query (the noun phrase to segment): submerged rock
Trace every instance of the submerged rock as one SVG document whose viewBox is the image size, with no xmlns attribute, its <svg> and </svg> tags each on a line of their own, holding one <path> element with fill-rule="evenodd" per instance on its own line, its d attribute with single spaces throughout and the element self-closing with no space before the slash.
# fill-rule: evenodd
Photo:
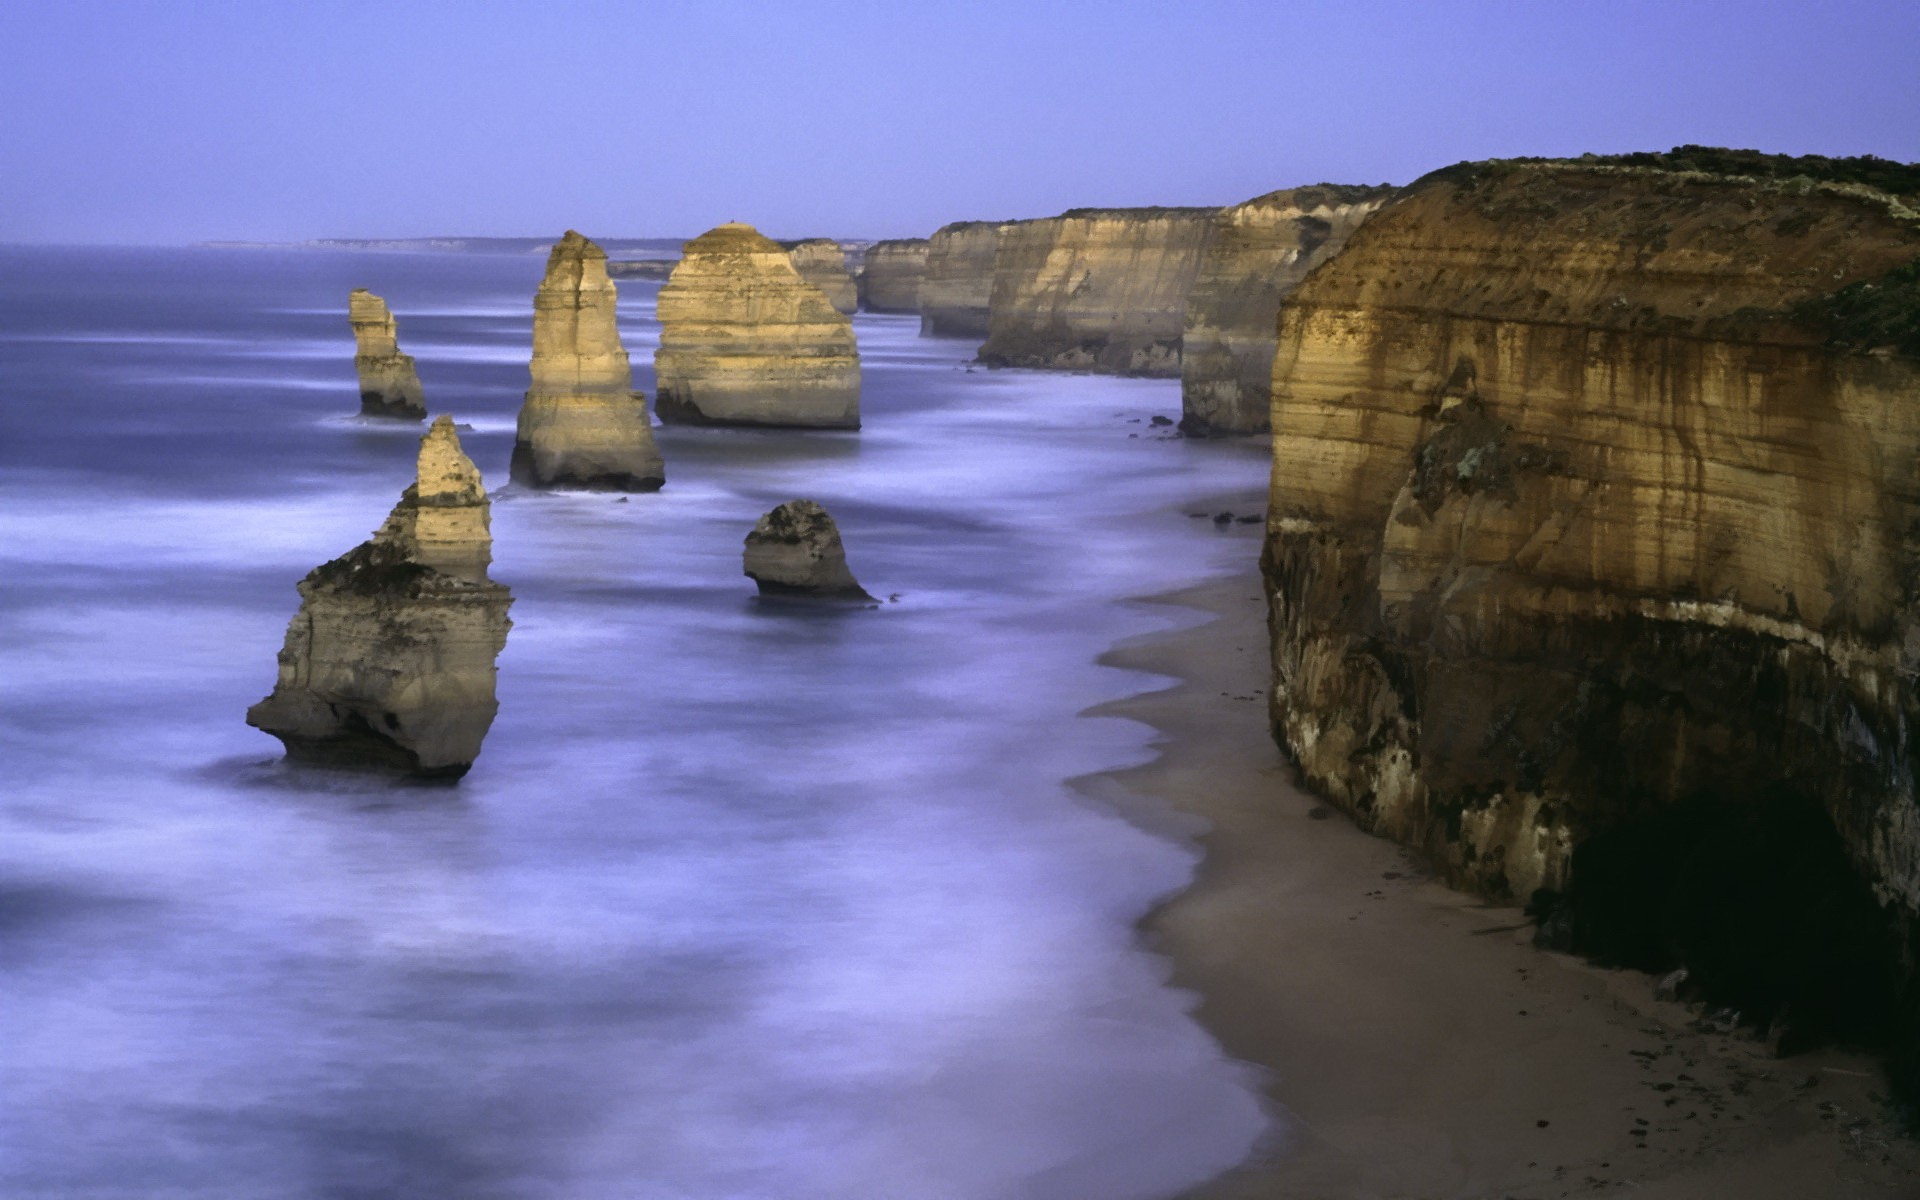
<svg viewBox="0 0 1920 1200">
<path fill-rule="evenodd" d="M 746 224 L 729 222 L 688 243 L 680 263 L 659 296 L 657 311 L 663 329 L 655 359 L 659 415 L 667 422 L 855 429 L 859 427 L 860 369 L 852 322 L 801 276 L 781 247 Z"/>
<path fill-rule="evenodd" d="M 356 343 L 355 364 L 360 390 L 363 416 L 418 420 L 427 414 L 413 358 L 400 352 L 397 345 L 397 324 L 383 299 L 365 289 L 354 289 L 349 296 L 349 317 Z"/>
<path fill-rule="evenodd" d="M 564 487 L 621 491 L 651 491 L 663 485 L 665 471 L 642 396 L 632 391 L 629 358 L 621 343 L 616 321 L 617 292 L 607 272 L 606 255 L 595 243 L 570 230 L 552 250 L 534 302 L 532 382 L 519 415 L 510 473 L 515 482 L 538 488 Z"/>
<path fill-rule="evenodd" d="M 1188 295 L 1210 240 L 1219 209 L 1208 208 L 1075 209 L 1059 217 L 1010 223 L 1001 232 L 991 299 L 988 335 L 978 354 L 980 361 L 990 366 L 1062 369 L 1145 376 L 1178 376 Z"/>
<path fill-rule="evenodd" d="M 936 231 L 929 240 L 925 271 L 920 289 L 921 334 L 927 336 L 984 338 L 989 332 L 991 303 L 1002 223 L 989 221 L 952 222 Z"/>
<path fill-rule="evenodd" d="M 1239 435 L 1268 431 L 1277 317 L 1281 301 L 1308 273 L 1339 251 L 1361 223 L 1389 199 L 1391 188 L 1321 185 L 1273 192 L 1220 211 L 1187 303 L 1181 353 L 1183 417 L 1180 428 L 1190 435 Z"/>
<path fill-rule="evenodd" d="M 480 473 L 462 451 L 450 417 L 440 416 L 422 440 L 416 479 L 372 539 L 310 573 L 298 586 L 302 601 L 278 658 L 280 675 L 272 694 L 249 709 L 246 722 L 279 738 L 292 759 L 339 765 L 395 769 L 419 776 L 457 778 L 469 769 L 496 714 L 495 661 L 509 630 L 510 591 L 486 577 L 490 559 L 489 504 Z"/>
<path fill-rule="evenodd" d="M 777 242 L 786 252 L 801 277 L 819 289 L 839 313 L 850 315 L 858 310 L 858 288 L 848 267 L 846 250 L 836 241 L 824 238 Z"/>
<path fill-rule="evenodd" d="M 927 269 L 930 243 L 927 238 L 882 240 L 868 249 L 860 279 L 862 305 L 870 311 L 916 313 L 920 311 L 920 288 Z"/>
<path fill-rule="evenodd" d="M 872 601 L 872 597 L 861 588 L 848 568 L 841 536 L 833 519 L 819 503 L 802 498 L 779 506 L 765 514 L 745 540 L 743 572 L 756 581 L 762 595 L 862 601 Z"/>
</svg>

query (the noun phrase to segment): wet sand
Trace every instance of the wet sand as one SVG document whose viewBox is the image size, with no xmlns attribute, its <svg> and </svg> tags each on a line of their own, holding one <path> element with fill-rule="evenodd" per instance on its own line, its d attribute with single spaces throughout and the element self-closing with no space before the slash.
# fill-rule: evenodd
<svg viewBox="0 0 1920 1200">
<path fill-rule="evenodd" d="M 1171 805 L 1206 852 L 1193 884 L 1142 922 L 1143 937 L 1171 960 L 1174 983 L 1197 993 L 1199 1017 L 1231 1055 L 1263 1067 L 1282 1134 L 1242 1169 L 1188 1194 L 1195 1200 L 1265 1197 L 1716 1197 L 1920 1197 L 1920 1147 L 1895 1132 L 1872 1061 L 1835 1051 L 1774 1060 L 1756 1040 L 1695 1029 L 1700 1014 L 1654 998 L 1651 978 L 1533 949 L 1524 914 L 1447 889 L 1398 846 L 1365 834 L 1300 788 L 1267 733 L 1264 602 L 1252 562 L 1241 574 L 1156 600 L 1209 615 L 1196 627 L 1121 644 L 1103 662 L 1178 678 L 1178 685 L 1095 709 L 1157 727 L 1162 756 L 1139 768 L 1080 781 L 1085 793 L 1164 831 Z M 1257 499 L 1219 505 L 1247 512 Z"/>
</svg>

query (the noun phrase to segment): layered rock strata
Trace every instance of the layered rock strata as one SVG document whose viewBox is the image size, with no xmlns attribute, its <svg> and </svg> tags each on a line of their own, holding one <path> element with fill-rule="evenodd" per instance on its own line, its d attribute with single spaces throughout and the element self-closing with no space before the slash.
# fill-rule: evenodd
<svg viewBox="0 0 1920 1200">
<path fill-rule="evenodd" d="M 857 311 L 859 306 L 857 285 L 848 267 L 847 253 L 839 243 L 830 239 L 817 238 L 777 243 L 785 250 L 802 278 L 819 289 L 840 313 L 850 315 Z"/>
<path fill-rule="evenodd" d="M 848 567 L 841 536 L 830 514 L 814 500 L 800 499 L 779 506 L 765 514 L 744 541 L 743 573 L 754 580 L 763 596 L 871 602 L 872 597 L 862 589 Z"/>
<path fill-rule="evenodd" d="M 349 296 L 349 318 L 356 342 L 355 365 L 359 383 L 363 416 L 417 420 L 427 414 L 413 358 L 400 352 L 397 343 L 397 325 L 383 298 L 365 289 L 354 289 Z"/>
<path fill-rule="evenodd" d="M 657 411 L 666 422 L 854 429 L 860 426 L 860 366 L 851 321 L 800 275 L 784 250 L 748 225 L 729 222 L 687 243 L 683 258 L 659 296 L 657 311 L 663 330 L 656 355 Z"/>
<path fill-rule="evenodd" d="M 1859 165 L 1682 151 L 1630 160 L 1465 164 L 1424 178 L 1373 217 L 1283 302 L 1272 386 L 1273 473 L 1264 569 L 1272 609 L 1275 734 L 1310 783 L 1370 828 L 1425 851 L 1455 882 L 1497 897 L 1559 892 L 1572 907 L 1570 941 L 1635 962 L 1679 952 L 1695 967 L 1720 962 L 1719 981 L 1817 977 L 1852 914 L 1877 912 L 1835 884 L 1770 929 L 1738 896 L 1777 897 L 1840 864 L 1907 923 L 1920 909 L 1920 817 L 1914 793 L 1920 659 L 1920 235 L 1920 169 L 1876 165 L 1905 198 L 1846 180 L 1874 174 Z M 1726 965 L 1734 945 L 1805 960 Z"/>
<path fill-rule="evenodd" d="M 971 221 L 946 224 L 929 237 L 926 265 L 920 288 L 921 335 L 925 336 L 983 338 L 987 336 L 1001 226 L 999 222 Z"/>
<path fill-rule="evenodd" d="M 489 504 L 480 474 L 462 450 L 450 418 L 441 415 L 421 442 L 416 480 L 372 539 L 310 573 L 299 585 L 302 605 L 288 628 L 273 694 L 248 709 L 247 722 L 281 739 L 290 758 L 340 765 L 394 769 L 421 776 L 456 778 L 469 769 L 497 712 L 495 660 L 507 640 L 510 591 L 486 577 L 490 559 Z"/>
<path fill-rule="evenodd" d="M 873 312 L 914 313 L 920 312 L 920 288 L 926 272 L 930 248 L 929 239 L 893 239 L 878 242 L 868 249 L 860 278 L 861 304 Z"/>
<path fill-rule="evenodd" d="M 1187 300 L 1212 234 L 1217 209 L 1206 208 L 1076 209 L 1059 217 L 1013 223 L 1002 229 L 991 300 L 988 336 L 979 353 L 980 362 L 993 366 L 1078 370 L 1144 376 L 1178 376 Z"/>
<path fill-rule="evenodd" d="M 1187 302 L 1181 350 L 1183 433 L 1204 436 L 1256 434 L 1267 432 L 1278 311 L 1282 299 L 1313 269 L 1337 252 L 1356 228 L 1388 199 L 1391 189 L 1322 185 L 1273 192 L 1220 211 Z"/>
<path fill-rule="evenodd" d="M 631 389 L 630 364 L 616 325 L 616 289 L 608 275 L 606 253 L 579 233 L 570 230 L 552 249 L 534 303 L 531 385 L 520 412 L 511 465 L 512 480 L 531 487 L 631 491 L 653 491 L 664 483 L 664 468 L 643 397 Z"/>
</svg>

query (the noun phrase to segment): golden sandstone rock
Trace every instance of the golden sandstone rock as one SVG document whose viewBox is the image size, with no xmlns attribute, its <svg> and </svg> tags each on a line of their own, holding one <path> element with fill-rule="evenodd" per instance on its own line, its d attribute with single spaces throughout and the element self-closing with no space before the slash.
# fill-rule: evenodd
<svg viewBox="0 0 1920 1200">
<path fill-rule="evenodd" d="M 1920 171 L 1864 160 L 1819 160 L 1840 183 L 1799 176 L 1797 161 L 1686 148 L 1623 161 L 1463 163 L 1418 181 L 1355 232 L 1343 252 L 1298 285 L 1282 305 L 1272 387 L 1273 475 L 1264 568 L 1272 610 L 1275 732 L 1311 784 L 1372 828 L 1425 851 L 1458 882 L 1503 897 L 1573 886 L 1634 823 L 1685 804 L 1732 822 L 1773 794 L 1818 811 L 1874 894 L 1910 918 L 1920 911 L 1920 827 L 1912 734 L 1920 719 L 1920 216 L 1911 209 Z M 1910 173 L 1901 197 L 1856 182 Z"/>
<path fill-rule="evenodd" d="M 953 222 L 937 230 L 929 240 L 927 262 L 920 290 L 921 334 L 927 336 L 984 338 L 988 331 L 1001 224 L 997 222 Z"/>
<path fill-rule="evenodd" d="M 520 412 L 511 468 L 513 481 L 538 488 L 566 487 L 628 491 L 656 490 L 664 482 L 664 470 L 643 397 L 632 391 L 629 362 L 616 323 L 617 290 L 607 274 L 606 255 L 595 243 L 570 230 L 552 250 L 534 301 L 532 383 Z"/>
<path fill-rule="evenodd" d="M 365 289 L 354 289 L 349 297 L 349 317 L 356 343 L 355 363 L 362 401 L 362 415 L 418 420 L 427 414 L 413 358 L 398 351 L 396 323 L 383 299 Z"/>
<path fill-rule="evenodd" d="M 862 303 L 869 311 L 919 313 L 921 284 L 926 272 L 930 246 L 929 239 L 880 240 L 868 249 L 860 280 Z"/>
<path fill-rule="evenodd" d="M 1389 188 L 1321 185 L 1273 192 L 1220 211 L 1187 303 L 1181 354 L 1183 431 L 1193 436 L 1266 433 L 1269 425 L 1270 389 L 1280 300 L 1314 268 L 1340 250 L 1354 230 L 1393 194 Z"/>
<path fill-rule="evenodd" d="M 801 277 L 819 289 L 839 312 L 850 315 L 858 310 L 858 293 L 855 281 L 847 266 L 846 251 L 837 241 L 822 238 L 777 243 L 786 251 Z"/>
<path fill-rule="evenodd" d="M 763 596 L 868 601 L 873 598 L 858 585 L 847 564 L 841 536 L 831 516 L 815 500 L 799 499 L 779 506 L 765 514 L 744 541 L 743 573 L 754 579 Z"/>
<path fill-rule="evenodd" d="M 657 311 L 663 329 L 655 359 L 658 411 L 663 421 L 684 423 L 859 428 L 860 368 L 851 322 L 800 276 L 784 250 L 748 225 L 729 222 L 687 243 L 681 262 L 659 296 Z"/>
<path fill-rule="evenodd" d="M 416 480 L 371 540 L 311 572 L 298 586 L 303 604 L 289 626 L 272 695 L 248 709 L 247 722 L 281 739 L 290 758 L 341 765 L 392 768 L 418 775 L 457 778 L 473 763 L 497 710 L 494 663 L 510 629 L 508 588 L 486 579 L 491 547 L 488 500 L 479 472 L 462 451 L 450 417 L 440 416 L 422 440 Z"/>
<path fill-rule="evenodd" d="M 1058 217 L 1012 223 L 1001 229 L 987 338 L 978 355 L 987 365 L 1084 370 L 1133 375 L 1178 376 L 1187 300 L 1220 210 L 1209 208 L 1077 209 Z"/>
</svg>

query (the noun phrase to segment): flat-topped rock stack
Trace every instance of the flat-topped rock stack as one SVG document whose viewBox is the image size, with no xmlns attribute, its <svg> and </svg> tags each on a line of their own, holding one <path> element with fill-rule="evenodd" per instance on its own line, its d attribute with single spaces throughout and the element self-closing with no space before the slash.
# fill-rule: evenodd
<svg viewBox="0 0 1920 1200">
<path fill-rule="evenodd" d="M 801 277 L 819 289 L 840 313 L 850 315 L 857 311 L 859 306 L 857 285 L 848 267 L 846 250 L 833 239 L 815 238 L 777 243 L 786 251 Z"/>
<path fill-rule="evenodd" d="M 427 777 L 457 778 L 471 766 L 497 711 L 495 662 L 509 631 L 510 591 L 486 577 L 490 559 L 489 504 L 481 475 L 464 453 L 450 418 L 441 415 L 422 440 L 415 481 L 372 539 L 310 573 L 298 586 L 302 606 L 288 627 L 273 694 L 248 709 L 247 722 L 279 738 L 292 759 L 336 765 L 390 769 Z"/>
<path fill-rule="evenodd" d="M 930 248 L 928 238 L 880 240 L 868 249 L 859 281 L 862 305 L 872 312 L 915 313 L 920 312 L 920 290 L 926 272 Z"/>
<path fill-rule="evenodd" d="M 727 223 L 687 243 L 681 262 L 660 294 L 657 310 L 663 331 L 655 359 L 658 392 L 656 409 L 664 422 L 852 429 L 859 428 L 860 367 L 851 321 L 800 275 L 783 248 L 744 223 Z"/>
<path fill-rule="evenodd" d="M 397 343 L 397 324 L 383 298 L 365 289 L 354 289 L 349 296 L 349 318 L 356 342 L 355 365 L 359 383 L 363 416 L 417 420 L 425 417 L 426 409 L 413 358 L 400 352 Z"/>
<path fill-rule="evenodd" d="M 532 383 L 520 412 L 511 468 L 512 480 L 530 487 L 631 491 L 653 491 L 664 483 L 664 466 L 652 432 L 644 398 L 632 391 L 629 358 L 621 343 L 616 318 L 617 293 L 608 273 L 605 252 L 577 232 L 569 231 L 552 250 L 534 301 Z"/>
<path fill-rule="evenodd" d="M 1002 222 L 964 221 L 944 225 L 929 238 L 926 265 L 920 288 L 921 333 L 926 336 L 983 338 L 989 333 L 991 304 Z"/>
<path fill-rule="evenodd" d="M 1183 431 L 1191 435 L 1241 435 L 1267 432 L 1278 312 L 1282 300 L 1309 272 L 1340 250 L 1355 229 L 1391 197 L 1391 188 L 1320 185 L 1273 192 L 1220 211 L 1187 302 L 1181 357 Z"/>
</svg>

